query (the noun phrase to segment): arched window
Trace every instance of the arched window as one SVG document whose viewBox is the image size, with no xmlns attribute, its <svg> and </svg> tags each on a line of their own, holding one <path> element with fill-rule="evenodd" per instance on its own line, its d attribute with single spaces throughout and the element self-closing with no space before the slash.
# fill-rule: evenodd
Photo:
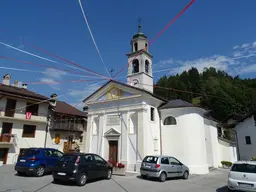
<svg viewBox="0 0 256 192">
<path fill-rule="evenodd" d="M 145 50 L 148 51 L 148 45 L 149 44 L 145 43 Z"/>
<path fill-rule="evenodd" d="M 137 51 L 138 49 L 138 45 L 136 41 L 134 44 L 134 51 Z"/>
<path fill-rule="evenodd" d="M 164 125 L 176 125 L 177 123 L 175 118 L 171 116 L 167 116 L 169 117 L 165 118 L 164 123 Z"/>
<path fill-rule="evenodd" d="M 149 61 L 147 60 L 145 60 L 145 72 L 148 73 L 149 71 Z"/>
<path fill-rule="evenodd" d="M 132 73 L 138 73 L 139 71 L 139 63 L 138 59 L 134 59 L 136 60 L 133 60 L 133 66 L 132 64 L 133 69 L 132 67 Z"/>
</svg>

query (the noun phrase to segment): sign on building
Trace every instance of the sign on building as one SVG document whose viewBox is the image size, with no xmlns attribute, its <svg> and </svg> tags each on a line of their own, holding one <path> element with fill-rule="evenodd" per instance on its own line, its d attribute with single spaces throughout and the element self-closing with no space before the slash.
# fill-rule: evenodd
<svg viewBox="0 0 256 192">
<path fill-rule="evenodd" d="M 119 115 L 108 115 L 107 118 L 107 125 L 119 125 L 120 123 L 120 119 Z"/>
</svg>

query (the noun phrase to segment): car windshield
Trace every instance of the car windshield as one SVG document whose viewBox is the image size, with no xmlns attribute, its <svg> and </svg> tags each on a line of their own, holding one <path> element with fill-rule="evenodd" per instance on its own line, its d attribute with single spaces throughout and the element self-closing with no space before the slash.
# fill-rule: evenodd
<svg viewBox="0 0 256 192">
<path fill-rule="evenodd" d="M 65 155 L 61 157 L 60 161 L 71 162 L 73 163 L 76 162 L 78 156 L 72 155 Z"/>
<path fill-rule="evenodd" d="M 246 164 L 234 164 L 232 167 L 231 171 L 239 172 L 252 173 L 256 173 L 256 165 L 248 164 L 244 163 Z"/>
<path fill-rule="evenodd" d="M 143 161 L 143 162 L 152 163 L 156 164 L 156 163 L 158 159 L 158 157 L 152 156 L 146 156 Z"/>
<path fill-rule="evenodd" d="M 23 150 L 20 155 L 21 156 L 33 156 L 39 153 L 39 151 L 30 149 L 25 149 L 27 150 Z"/>
</svg>

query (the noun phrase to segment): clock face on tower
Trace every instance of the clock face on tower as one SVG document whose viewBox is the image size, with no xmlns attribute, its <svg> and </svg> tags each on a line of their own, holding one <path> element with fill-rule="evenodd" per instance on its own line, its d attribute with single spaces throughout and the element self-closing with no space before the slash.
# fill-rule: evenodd
<svg viewBox="0 0 256 192">
<path fill-rule="evenodd" d="M 139 83 L 140 82 L 136 79 L 135 78 L 132 82 L 132 83 L 133 86 L 137 86 Z"/>
</svg>

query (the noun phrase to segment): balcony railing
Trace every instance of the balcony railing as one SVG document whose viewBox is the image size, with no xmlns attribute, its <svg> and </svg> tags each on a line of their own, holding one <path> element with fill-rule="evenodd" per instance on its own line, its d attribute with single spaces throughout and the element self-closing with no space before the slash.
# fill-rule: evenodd
<svg viewBox="0 0 256 192">
<path fill-rule="evenodd" d="M 11 134 L 4 134 L 0 135 L 0 144 L 4 144 L 2 143 L 7 144 L 12 144 L 14 140 L 15 135 Z"/>
<path fill-rule="evenodd" d="M 71 122 L 65 122 L 57 121 L 55 122 L 54 122 L 52 127 L 51 128 L 51 129 L 64 130 L 76 131 L 83 132 L 85 128 L 85 125 L 81 123 Z"/>
</svg>

